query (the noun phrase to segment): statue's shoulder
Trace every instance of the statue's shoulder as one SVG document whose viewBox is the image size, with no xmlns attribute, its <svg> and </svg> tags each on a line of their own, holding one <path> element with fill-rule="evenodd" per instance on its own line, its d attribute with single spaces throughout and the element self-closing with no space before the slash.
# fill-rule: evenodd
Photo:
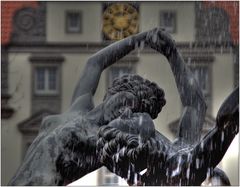
<svg viewBox="0 0 240 187">
<path fill-rule="evenodd" d="M 63 120 L 62 119 L 62 114 L 57 114 L 59 115 L 50 115 L 43 118 L 40 128 L 39 132 L 47 132 L 61 125 Z"/>
<path fill-rule="evenodd" d="M 59 127 L 67 126 L 71 127 L 71 125 L 76 124 L 81 124 L 81 126 L 88 122 L 85 117 L 85 114 L 81 111 L 73 111 L 71 112 L 65 112 L 61 114 L 55 115 L 50 115 L 43 118 L 40 128 L 40 131 L 38 132 L 42 132 L 46 133 L 50 132 Z"/>
<path fill-rule="evenodd" d="M 73 112 L 77 111 L 78 112 L 85 113 L 93 109 L 94 107 L 93 97 L 92 94 L 88 93 L 78 97 L 73 103 L 69 109 L 68 112 Z"/>
<path fill-rule="evenodd" d="M 84 119 L 84 115 L 89 111 L 93 109 L 94 107 L 92 96 L 91 94 L 86 94 L 78 97 L 67 111 L 61 114 L 55 115 L 50 115 L 43 118 L 40 128 L 40 131 L 38 132 L 46 132 L 46 133 L 51 131 L 58 127 L 70 122 L 71 121 L 76 118 L 80 119 Z"/>
</svg>

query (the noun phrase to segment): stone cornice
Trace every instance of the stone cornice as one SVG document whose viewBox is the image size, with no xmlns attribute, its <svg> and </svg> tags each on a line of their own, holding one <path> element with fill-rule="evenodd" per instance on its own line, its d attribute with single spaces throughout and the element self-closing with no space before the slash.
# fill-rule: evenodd
<svg viewBox="0 0 240 187">
<path fill-rule="evenodd" d="M 34 42 L 32 43 L 14 43 L 8 45 L 8 51 L 11 52 L 28 52 L 55 53 L 92 53 L 96 52 L 110 44 L 109 42 L 90 42 L 68 43 L 64 42 L 52 43 L 54 42 L 50 43 L 43 42 L 43 43 Z M 228 53 L 232 51 L 233 45 L 230 43 L 212 43 L 192 42 L 178 42 L 177 44 L 177 48 L 183 53 L 190 53 L 192 54 L 202 52 L 205 54 L 208 53 Z M 142 50 L 141 49 L 141 53 L 156 53 L 155 51 L 148 47 L 147 47 Z"/>
<path fill-rule="evenodd" d="M 40 54 L 36 53 L 38 54 L 32 54 L 31 58 L 30 56 L 29 58 L 30 62 L 35 63 L 40 63 L 38 62 L 45 63 L 43 62 L 48 63 L 48 62 L 55 63 L 61 63 L 65 60 L 64 56 L 63 56 L 59 54 L 50 54 L 52 55 L 46 54 L 48 55 L 44 54 Z"/>
</svg>

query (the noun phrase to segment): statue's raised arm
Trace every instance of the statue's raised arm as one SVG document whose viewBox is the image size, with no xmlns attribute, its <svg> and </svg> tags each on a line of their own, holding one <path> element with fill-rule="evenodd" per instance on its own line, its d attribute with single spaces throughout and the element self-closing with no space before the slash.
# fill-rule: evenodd
<svg viewBox="0 0 240 187">
<path fill-rule="evenodd" d="M 201 131 L 205 116 L 206 110 L 206 106 L 202 92 L 190 69 L 186 65 L 182 56 L 178 50 L 174 41 L 168 33 L 162 29 L 156 28 L 149 32 L 146 40 L 150 46 L 152 48 L 156 50 L 162 54 L 167 58 L 174 76 L 180 97 L 184 110 L 182 117 L 180 121 L 179 138 L 178 142 L 184 142 L 193 144 L 200 140 Z"/>
<path fill-rule="evenodd" d="M 114 43 L 94 54 L 89 58 L 84 69 L 80 78 L 75 88 L 72 99 L 72 103 L 80 96 L 86 94 L 90 94 L 94 95 L 97 88 L 100 77 L 103 70 L 119 60 L 120 59 L 125 56 L 133 50 L 142 42 L 144 42 L 147 34 L 147 32 L 143 32 L 143 33 L 128 37 L 120 41 Z"/>
</svg>

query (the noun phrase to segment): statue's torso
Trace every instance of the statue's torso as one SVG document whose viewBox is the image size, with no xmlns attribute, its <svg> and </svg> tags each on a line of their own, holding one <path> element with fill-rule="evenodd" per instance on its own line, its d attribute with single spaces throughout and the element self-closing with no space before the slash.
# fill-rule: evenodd
<svg viewBox="0 0 240 187">
<path fill-rule="evenodd" d="M 56 185 L 63 184 L 64 180 L 59 168 L 57 166 L 57 162 L 60 158 L 64 158 L 62 165 L 71 162 L 75 162 L 76 152 L 79 158 L 84 159 L 90 156 L 86 153 L 84 142 L 90 144 L 87 139 L 91 138 L 91 143 L 93 143 L 97 133 L 98 127 L 90 122 L 86 117 L 86 111 L 71 111 L 59 115 L 55 115 L 49 116 L 43 119 L 38 135 L 33 142 L 29 148 L 24 159 L 23 163 L 9 184 L 12 185 Z M 84 171 L 83 175 L 88 171 L 83 168 L 87 166 L 85 165 L 87 164 L 81 165 L 81 161 L 76 168 Z M 76 104 L 81 104 L 81 100 Z M 88 145 L 93 147 L 94 145 Z"/>
</svg>

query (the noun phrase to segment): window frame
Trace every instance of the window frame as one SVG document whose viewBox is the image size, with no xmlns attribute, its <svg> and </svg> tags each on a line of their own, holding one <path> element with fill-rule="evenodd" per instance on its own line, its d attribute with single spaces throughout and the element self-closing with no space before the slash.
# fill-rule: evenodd
<svg viewBox="0 0 240 187">
<path fill-rule="evenodd" d="M 34 68 L 34 94 L 37 95 L 58 95 L 59 91 L 59 67 L 56 65 L 36 65 Z M 50 82 L 49 77 L 49 68 L 56 68 L 56 89 L 52 90 L 49 87 Z M 44 68 L 44 89 L 38 89 L 37 86 L 38 85 L 37 81 L 37 72 L 38 68 Z"/>
<path fill-rule="evenodd" d="M 174 10 L 161 10 L 159 14 L 159 25 L 162 29 L 163 28 L 168 32 L 172 34 L 176 34 L 177 32 L 177 12 Z M 173 25 L 174 23 L 172 31 L 168 31 L 170 30 L 166 28 L 170 28 L 171 27 L 166 27 L 166 24 L 165 26 L 163 21 L 161 21 L 165 18 L 164 17 L 163 15 L 167 13 L 170 13 L 174 15 Z"/>
<path fill-rule="evenodd" d="M 55 63 L 51 64 L 34 64 L 33 69 L 33 95 L 38 96 L 56 96 L 60 95 L 60 70 L 61 72 L 60 67 L 58 64 L 54 64 Z M 37 69 L 40 68 L 50 68 L 52 67 L 56 68 L 56 88 L 55 90 L 51 90 L 48 88 L 49 82 L 49 69 L 47 75 L 47 81 L 45 76 L 45 78 L 44 85 L 46 86 L 47 84 L 47 90 L 46 88 L 43 90 L 38 90 L 37 87 Z"/>
<path fill-rule="evenodd" d="M 30 79 L 31 81 L 31 88 L 30 92 L 31 98 L 31 110 L 30 110 L 32 115 L 43 110 L 47 110 L 54 113 L 60 113 L 62 109 L 62 104 L 61 100 L 62 96 L 62 88 L 64 83 L 63 80 L 63 71 L 62 71 L 64 60 L 65 62 L 65 57 L 60 54 L 56 53 L 47 53 L 33 52 L 29 57 L 29 62 L 31 65 Z M 45 94 L 41 94 L 35 93 L 35 71 L 36 67 L 46 67 L 48 66 L 56 66 L 58 70 L 57 73 L 57 93 L 51 94 Z"/>
<path fill-rule="evenodd" d="M 67 10 L 65 13 L 65 32 L 68 34 L 81 34 L 83 31 L 83 15 L 82 11 L 78 10 Z M 69 14 L 78 14 L 79 16 L 79 27 L 78 31 L 77 29 L 75 30 L 71 30 L 71 28 L 69 28 L 69 22 L 68 18 Z"/>
</svg>

